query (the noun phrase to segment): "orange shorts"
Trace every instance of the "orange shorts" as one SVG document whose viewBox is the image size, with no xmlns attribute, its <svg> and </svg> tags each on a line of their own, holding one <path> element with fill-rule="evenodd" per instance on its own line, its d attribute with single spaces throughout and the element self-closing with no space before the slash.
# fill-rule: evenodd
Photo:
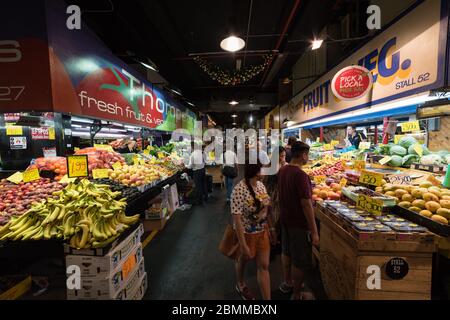
<svg viewBox="0 0 450 320">
<path fill-rule="evenodd" d="M 250 234 L 245 233 L 245 237 L 248 248 L 249 247 L 251 255 L 251 258 L 255 258 L 258 251 L 269 251 L 270 249 L 270 244 L 269 233 L 267 229 L 267 228 L 262 232 Z"/>
</svg>

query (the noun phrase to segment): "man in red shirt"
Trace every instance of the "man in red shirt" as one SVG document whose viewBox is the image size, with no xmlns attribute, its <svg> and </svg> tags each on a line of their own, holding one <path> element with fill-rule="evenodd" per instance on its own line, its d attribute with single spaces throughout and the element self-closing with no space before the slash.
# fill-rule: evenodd
<svg viewBox="0 0 450 320">
<path fill-rule="evenodd" d="M 292 298 L 296 300 L 304 298 L 301 291 L 303 284 L 305 272 L 309 272 L 312 268 L 312 245 L 319 246 L 319 237 L 315 220 L 312 202 L 312 191 L 310 177 L 302 170 L 302 166 L 308 162 L 309 156 L 309 146 L 301 141 L 296 141 L 291 148 L 291 162 L 280 169 L 278 175 L 278 185 L 279 197 L 280 217 L 282 233 L 282 258 L 284 277 L 284 282 L 280 286 L 280 290 L 286 293 L 293 289 L 293 294 Z"/>
</svg>

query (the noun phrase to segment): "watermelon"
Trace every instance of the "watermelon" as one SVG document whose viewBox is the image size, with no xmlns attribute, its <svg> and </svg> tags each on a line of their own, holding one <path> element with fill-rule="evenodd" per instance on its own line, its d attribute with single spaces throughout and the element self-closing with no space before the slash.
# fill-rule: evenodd
<svg viewBox="0 0 450 320">
<path fill-rule="evenodd" d="M 399 140 L 398 145 L 399 145 L 404 148 L 407 149 L 412 145 L 417 144 L 418 142 L 414 137 L 410 136 L 404 136 Z"/>
<path fill-rule="evenodd" d="M 403 159 L 401 156 L 396 155 L 392 155 L 391 158 L 391 159 L 388 164 L 389 166 L 400 167 L 402 165 Z"/>
<path fill-rule="evenodd" d="M 405 156 L 407 153 L 407 149 L 403 147 L 398 145 L 395 145 L 390 148 L 390 155 L 392 155 Z"/>
</svg>

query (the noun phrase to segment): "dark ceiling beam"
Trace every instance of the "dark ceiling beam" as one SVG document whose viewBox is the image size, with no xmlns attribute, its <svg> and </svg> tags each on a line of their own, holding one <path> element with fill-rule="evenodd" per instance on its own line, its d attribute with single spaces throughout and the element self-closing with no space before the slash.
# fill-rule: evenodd
<svg viewBox="0 0 450 320">
<path fill-rule="evenodd" d="M 274 49 L 278 51 L 284 39 L 284 36 L 287 32 L 298 9 L 299 9 L 301 1 L 300 0 L 296 0 L 294 5 L 284 26 L 282 30 L 282 32 L 278 40 Z M 265 70 L 262 78 L 259 86 L 263 86 L 264 83 L 267 75 L 272 66 L 273 58 L 269 61 L 269 63 L 268 67 Z"/>
</svg>

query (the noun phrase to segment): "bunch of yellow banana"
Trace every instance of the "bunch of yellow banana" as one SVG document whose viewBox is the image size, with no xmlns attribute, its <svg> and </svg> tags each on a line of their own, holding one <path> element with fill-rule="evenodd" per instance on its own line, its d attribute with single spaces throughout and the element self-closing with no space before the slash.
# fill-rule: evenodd
<svg viewBox="0 0 450 320">
<path fill-rule="evenodd" d="M 55 238 L 70 239 L 70 246 L 77 248 L 101 247 L 114 240 L 124 230 L 139 220 L 139 214 L 128 218 L 125 214 L 126 199 L 114 200 L 121 192 L 112 192 L 108 185 L 96 185 L 85 179 L 78 184 L 71 183 L 64 189 L 53 194 L 60 197 L 56 199 L 49 199 L 45 202 L 33 204 L 32 208 L 20 217 L 12 220 L 0 230 L 0 240 L 35 240 Z"/>
</svg>

